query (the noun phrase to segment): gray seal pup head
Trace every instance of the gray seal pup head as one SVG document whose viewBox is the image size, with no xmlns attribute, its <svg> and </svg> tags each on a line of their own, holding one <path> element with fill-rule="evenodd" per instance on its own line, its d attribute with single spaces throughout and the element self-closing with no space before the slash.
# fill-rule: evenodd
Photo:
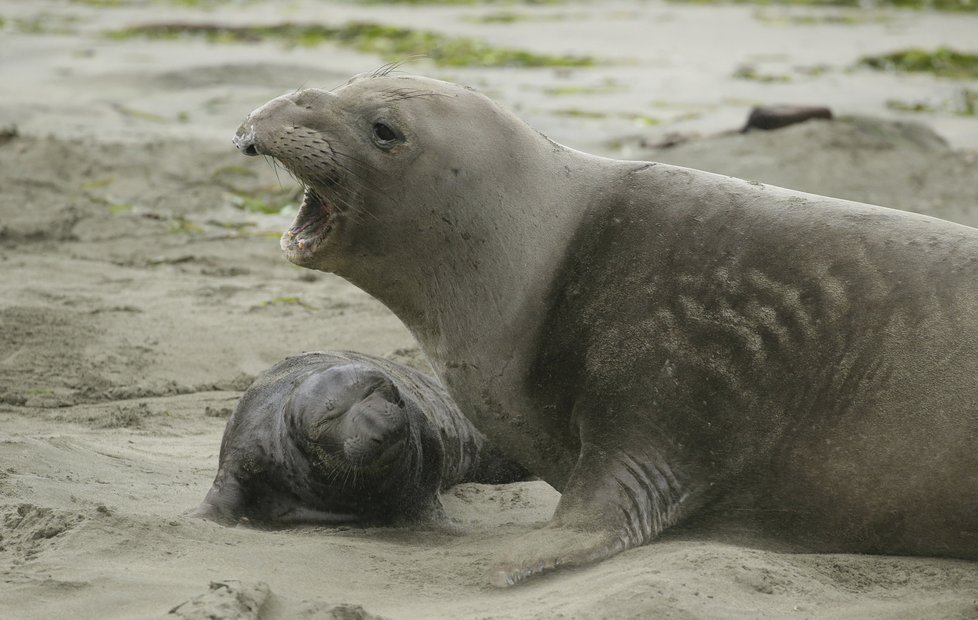
<svg viewBox="0 0 978 620">
<path fill-rule="evenodd" d="M 289 424 L 292 438 L 312 459 L 323 467 L 335 469 L 337 475 L 364 475 L 381 473 L 406 457 L 411 430 L 408 419 L 417 412 L 407 410 L 408 406 L 391 379 L 375 368 L 361 363 L 352 362 L 310 374 L 296 386 L 285 408 L 285 419 Z"/>
<path fill-rule="evenodd" d="M 232 526 L 243 518 L 260 525 L 287 525 L 293 523 L 412 523 L 444 521 L 438 493 L 442 488 L 465 481 L 496 483 L 524 479 L 527 473 L 492 449 L 435 382 L 411 368 L 380 358 L 352 352 L 316 352 L 285 359 L 263 373 L 245 393 L 225 427 L 215 482 L 194 515 Z"/>
</svg>

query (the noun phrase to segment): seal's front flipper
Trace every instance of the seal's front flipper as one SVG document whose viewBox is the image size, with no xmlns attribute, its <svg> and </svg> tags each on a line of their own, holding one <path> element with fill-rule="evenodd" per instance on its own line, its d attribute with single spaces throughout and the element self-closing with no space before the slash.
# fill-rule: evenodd
<svg viewBox="0 0 978 620">
<path fill-rule="evenodd" d="M 631 451 L 624 449 L 607 450 L 586 443 L 550 523 L 515 540 L 493 569 L 490 578 L 491 584 L 502 587 L 515 585 L 531 577 L 565 567 L 581 566 L 607 558 L 629 548 L 649 542 L 664 529 L 678 521 L 687 508 L 691 494 L 672 467 L 653 448 Z"/>
<path fill-rule="evenodd" d="M 616 554 L 625 549 L 626 545 L 609 530 L 591 531 L 549 523 L 544 527 L 514 539 L 507 550 L 493 568 L 490 575 L 490 583 L 498 588 L 516 585 L 532 577 L 560 568 L 580 566 L 596 562 Z"/>
<path fill-rule="evenodd" d="M 240 485 L 232 476 L 223 476 L 219 474 L 211 488 L 200 505 L 187 516 L 206 519 L 228 527 L 235 527 L 240 520 L 244 503 L 244 494 Z"/>
</svg>

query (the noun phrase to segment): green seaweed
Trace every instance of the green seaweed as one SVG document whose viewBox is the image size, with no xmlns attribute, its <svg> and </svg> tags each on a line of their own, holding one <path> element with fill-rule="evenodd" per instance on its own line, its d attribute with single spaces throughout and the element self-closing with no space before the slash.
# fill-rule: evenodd
<svg viewBox="0 0 978 620">
<path fill-rule="evenodd" d="M 246 166 L 240 165 L 225 165 L 217 168 L 212 171 L 211 176 L 213 179 L 217 180 L 225 176 L 230 176 L 254 178 L 258 175 L 254 170 Z"/>
<path fill-rule="evenodd" d="M 595 86 L 572 85 L 549 87 L 543 89 L 544 93 L 551 96 L 563 96 L 585 94 L 605 94 L 621 92 L 627 89 L 622 85 L 611 83 Z"/>
<path fill-rule="evenodd" d="M 889 99 L 884 103 L 887 108 L 903 112 L 920 113 L 950 113 L 958 116 L 971 117 L 978 117 L 978 90 L 962 88 L 951 98 L 936 104 L 925 101 L 909 101 L 894 99 Z"/>
<path fill-rule="evenodd" d="M 603 119 L 608 117 L 611 115 L 606 112 L 587 110 L 576 108 L 563 108 L 561 109 L 552 110 L 552 113 L 561 116 L 565 116 L 577 118 L 598 119 Z"/>
<path fill-rule="evenodd" d="M 173 218 L 168 230 L 170 234 L 198 235 L 204 232 L 203 228 L 199 225 L 182 216 L 177 216 Z"/>
<path fill-rule="evenodd" d="M 158 123 L 167 123 L 171 120 L 159 114 L 126 107 L 119 104 L 114 104 L 113 107 L 121 114 L 128 117 L 140 120 Z"/>
<path fill-rule="evenodd" d="M 571 15 L 563 13 L 536 14 L 519 12 L 508 10 L 487 13 L 480 15 L 468 16 L 462 17 L 463 20 L 471 23 L 484 24 L 511 24 L 526 21 L 560 21 L 573 18 L 580 18 L 582 14 L 577 14 Z"/>
<path fill-rule="evenodd" d="M 104 178 L 92 179 L 85 181 L 80 184 L 80 188 L 83 190 L 91 190 L 106 187 L 115 182 L 115 177 L 106 177 Z"/>
<path fill-rule="evenodd" d="M 511 24 L 520 21 L 525 21 L 531 18 L 529 14 L 510 11 L 501 11 L 477 16 L 468 16 L 464 18 L 467 22 L 486 24 Z"/>
<path fill-rule="evenodd" d="M 823 64 L 816 64 L 814 65 L 798 66 L 793 69 L 801 75 L 812 77 L 817 77 L 825 74 L 832 70 L 830 66 Z"/>
<path fill-rule="evenodd" d="M 286 210 L 296 207 L 302 198 L 303 189 L 297 186 L 265 185 L 254 187 L 241 187 L 234 182 L 257 178 L 257 173 L 251 168 L 241 165 L 226 165 L 215 168 L 210 175 L 213 182 L 225 188 L 231 195 L 231 204 L 239 209 L 250 212 L 268 214 L 279 214 Z"/>
<path fill-rule="evenodd" d="M 637 124 L 648 126 L 652 126 L 661 124 L 662 120 L 648 115 L 638 114 L 627 115 L 627 119 L 628 118 Z"/>
<path fill-rule="evenodd" d="M 232 203 L 235 207 L 249 212 L 267 214 L 279 214 L 288 209 L 293 208 L 300 202 L 303 190 L 298 187 L 265 186 L 248 189 L 243 189 L 225 183 L 224 185 L 233 196 Z"/>
<path fill-rule="evenodd" d="M 125 4 L 127 0 L 71 0 L 72 4 L 77 4 L 95 7 L 105 8 L 110 7 L 118 7 Z"/>
<path fill-rule="evenodd" d="M 825 7 L 847 7 L 864 9 L 883 8 L 891 8 L 921 10 L 931 10 L 957 12 L 978 12 L 978 3 L 973 0 L 667 0 L 674 3 L 695 4 L 742 4 L 766 6 L 779 5 Z"/>
<path fill-rule="evenodd" d="M 670 119 L 671 122 L 682 122 L 700 119 L 704 116 L 704 113 L 700 111 L 690 111 L 679 115 Z"/>
<path fill-rule="evenodd" d="M 553 5 L 565 3 L 568 0 L 354 0 L 357 4 L 370 5 L 392 4 L 419 5 L 464 5 L 487 4 L 502 4 L 511 5 L 515 4 L 536 5 Z"/>
<path fill-rule="evenodd" d="M 264 230 L 260 231 L 246 231 L 242 232 L 242 236 L 257 238 L 265 238 L 279 240 L 282 236 L 281 232 L 273 230 Z M 305 269 L 301 267 L 297 267 L 300 269 Z"/>
<path fill-rule="evenodd" d="M 426 57 L 439 66 L 585 67 L 595 64 L 593 57 L 585 56 L 540 54 L 524 50 L 492 46 L 482 39 L 465 37 L 452 37 L 429 31 L 395 27 L 369 22 L 352 22 L 339 26 L 293 23 L 287 22 L 270 25 L 236 26 L 203 23 L 169 23 L 147 24 L 109 32 L 109 36 L 120 39 L 139 37 L 162 39 L 175 39 L 187 36 L 199 36 L 216 43 L 234 43 L 276 40 L 292 46 L 313 46 L 330 42 L 349 47 L 361 52 L 377 54 L 391 61 L 416 56 Z"/>
<path fill-rule="evenodd" d="M 560 109 L 552 110 L 551 113 L 563 116 L 586 119 L 596 119 L 617 118 L 629 120 L 639 124 L 648 126 L 661 124 L 662 120 L 658 118 L 638 113 L 618 112 L 607 112 L 590 110 L 586 110 L 578 108 L 564 108 Z"/>
<path fill-rule="evenodd" d="M 93 193 L 91 191 L 107 187 L 115 182 L 115 178 L 110 177 L 106 178 L 94 179 L 81 183 L 80 187 L 85 193 L 87 198 L 94 203 L 105 207 L 109 213 L 116 214 L 132 210 L 136 206 L 130 203 L 126 203 L 116 202 Z"/>
<path fill-rule="evenodd" d="M 889 99 L 885 101 L 885 108 L 903 112 L 926 113 L 931 113 L 939 111 L 936 107 L 925 102 L 917 101 L 908 101 L 893 99 Z"/>
<path fill-rule="evenodd" d="M 188 8 L 213 8 L 230 2 L 233 0 L 153 0 L 157 4 L 165 4 Z M 131 0 L 69 0 L 74 4 L 84 5 L 101 8 L 111 8 L 124 6 L 134 4 Z"/>
<path fill-rule="evenodd" d="M 72 27 L 79 20 L 73 16 L 64 16 L 45 13 L 40 14 L 27 18 L 15 18 L 10 20 L 11 25 L 19 32 L 26 34 L 74 34 L 76 30 Z"/>
<path fill-rule="evenodd" d="M 978 55 L 959 51 L 945 47 L 940 47 L 932 51 L 915 48 L 896 51 L 888 54 L 863 56 L 857 62 L 858 66 L 885 71 L 920 73 L 930 73 L 936 76 L 957 79 L 978 79 Z"/>
<path fill-rule="evenodd" d="M 766 25 L 779 27 L 790 26 L 831 25 L 857 25 L 871 23 L 886 23 L 892 21 L 892 15 L 877 11 L 863 10 L 847 10 L 843 12 L 838 11 L 815 13 L 773 12 L 759 10 L 754 13 L 754 18 Z"/>
<path fill-rule="evenodd" d="M 231 222 L 215 220 L 209 220 L 208 223 L 222 228 L 239 232 L 251 232 L 247 230 L 257 226 L 256 222 Z M 276 237 L 280 237 L 280 234 L 276 232 Z"/>
<path fill-rule="evenodd" d="M 766 83 L 777 83 L 790 82 L 792 77 L 785 74 L 768 74 L 759 72 L 755 67 L 748 65 L 742 65 L 735 70 L 733 77 L 737 79 L 749 80 Z"/>
</svg>

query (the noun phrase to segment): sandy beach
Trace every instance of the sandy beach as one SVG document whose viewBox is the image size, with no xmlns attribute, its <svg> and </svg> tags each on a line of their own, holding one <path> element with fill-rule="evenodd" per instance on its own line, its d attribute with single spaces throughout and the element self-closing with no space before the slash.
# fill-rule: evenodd
<svg viewBox="0 0 978 620">
<path fill-rule="evenodd" d="M 457 530 L 303 527 L 288 529 L 228 528 L 184 516 L 200 502 L 214 477 L 223 426 L 240 395 L 258 373 L 285 356 L 314 350 L 349 349 L 425 364 L 410 334 L 383 305 L 336 276 L 297 268 L 282 257 L 277 239 L 290 223 L 296 204 L 296 182 L 261 158 L 243 158 L 229 142 L 244 115 L 269 99 L 301 86 L 332 87 L 388 61 L 381 55 L 342 45 L 289 46 L 274 40 L 221 43 L 193 37 L 162 39 L 107 34 L 151 23 L 267 24 L 369 22 L 483 39 L 492 45 L 550 55 L 586 55 L 596 60 L 588 67 L 455 67 L 415 58 L 400 69 L 469 84 L 491 95 L 559 143 L 608 156 L 674 163 L 808 191 L 906 209 L 978 227 L 978 118 L 941 107 L 978 81 L 855 68 L 858 57 L 916 46 L 978 51 L 978 14 L 627 2 L 538 4 L 391 5 L 320 1 L 175 3 L 162 1 L 92 2 L 0 0 L 0 444 L 0 617 L 7 618 L 724 618 L 978 618 L 978 564 L 954 560 L 812 553 L 732 527 L 680 528 L 656 542 L 588 568 L 566 571 L 507 591 L 490 588 L 485 577 L 499 545 L 549 518 L 560 495 L 543 482 L 455 486 L 442 499 Z M 752 104 L 805 103 L 829 105 L 838 117 L 770 132 L 737 133 Z M 743 67 L 791 79 L 766 81 L 733 77 Z M 927 103 L 923 112 L 899 110 L 892 101 Z M 797 19 L 839 15 L 852 19 Z"/>
</svg>

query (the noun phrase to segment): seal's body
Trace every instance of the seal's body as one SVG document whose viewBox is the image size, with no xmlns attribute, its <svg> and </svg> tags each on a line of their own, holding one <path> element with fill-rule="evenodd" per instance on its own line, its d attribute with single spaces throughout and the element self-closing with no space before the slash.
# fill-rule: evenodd
<svg viewBox="0 0 978 620">
<path fill-rule="evenodd" d="M 499 483 L 523 479 L 526 471 L 501 457 L 459 412 L 441 386 L 418 371 L 382 358 L 352 352 L 316 352 L 285 359 L 262 374 L 244 394 L 226 426 L 219 459 L 219 469 L 212 488 L 194 515 L 232 526 L 243 518 L 262 524 L 367 522 L 371 523 L 409 523 L 437 519 L 443 515 L 437 491 L 461 482 Z"/>
<path fill-rule="evenodd" d="M 587 563 L 649 541 L 665 528 L 713 500 L 736 501 L 749 510 L 787 516 L 778 526 L 786 536 L 815 532 L 837 550 L 978 557 L 978 230 L 919 215 L 796 192 L 685 168 L 595 157 L 556 145 L 480 94 L 456 85 L 415 77 L 367 76 L 333 92 L 305 90 L 275 99 L 250 115 L 234 140 L 242 152 L 274 156 L 307 185 L 305 204 L 281 243 L 290 261 L 339 274 L 383 301 L 409 326 L 462 411 L 510 456 L 563 492 L 551 524 L 520 539 L 500 560 L 491 579 L 502 586 L 559 566 Z"/>
</svg>

